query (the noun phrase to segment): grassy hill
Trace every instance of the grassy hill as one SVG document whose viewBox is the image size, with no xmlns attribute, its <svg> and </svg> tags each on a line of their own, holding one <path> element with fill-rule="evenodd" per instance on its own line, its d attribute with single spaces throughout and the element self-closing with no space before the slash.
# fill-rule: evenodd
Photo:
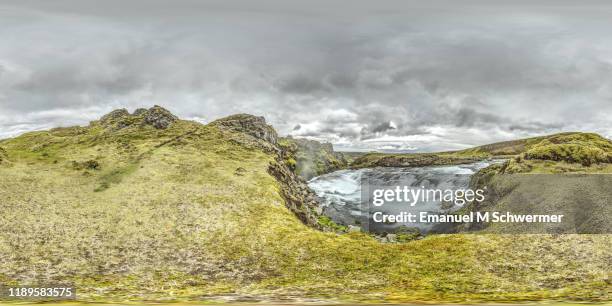
<svg viewBox="0 0 612 306">
<path fill-rule="evenodd" d="M 562 172 L 591 172 L 612 173 L 612 141 L 593 133 L 568 132 L 550 135 L 489 144 L 459 151 L 432 153 L 387 154 L 383 153 L 370 153 L 357 158 L 349 165 L 354 168 L 359 168 L 381 166 L 390 166 L 397 167 L 435 165 L 460 164 L 488 158 L 509 158 L 508 172 L 514 173 L 523 172 L 557 173 Z"/>
<path fill-rule="evenodd" d="M 609 235 L 435 235 L 406 243 L 380 243 L 364 233 L 341 234 L 317 229 L 317 225 L 308 223 L 316 213 L 308 206 L 299 207 L 307 192 L 278 179 L 279 172 L 292 181 L 291 173 L 284 173 L 286 156 L 267 125 L 249 114 L 226 118 L 207 125 L 179 120 L 160 107 L 129 114 L 123 110 L 116 111 L 85 127 L 70 127 L 30 133 L 1 141 L 0 182 L 0 278 L 1 284 L 23 284 L 71 282 L 77 286 L 79 299 L 90 301 L 156 300 L 160 299 L 224 301 L 321 299 L 355 302 L 475 302 L 548 300 L 609 301 L 610 250 L 612 245 Z"/>
<path fill-rule="evenodd" d="M 439 153 L 367 153 L 356 158 L 350 163 L 349 167 L 354 169 L 378 167 L 415 167 L 432 166 L 470 163 L 487 158 L 488 156 L 484 154 L 480 154 L 476 155 L 472 154 L 464 154 L 457 152 L 443 152 Z"/>
</svg>

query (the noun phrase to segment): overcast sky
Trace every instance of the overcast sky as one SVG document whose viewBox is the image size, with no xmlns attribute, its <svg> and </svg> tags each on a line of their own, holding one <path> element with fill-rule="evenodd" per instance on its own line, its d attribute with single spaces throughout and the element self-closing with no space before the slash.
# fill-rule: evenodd
<svg viewBox="0 0 612 306">
<path fill-rule="evenodd" d="M 133 109 L 160 104 L 183 118 L 206 123 L 223 116 L 242 112 L 264 116 L 281 133 L 329 141 L 338 149 L 430 151 L 456 149 L 503 140 L 562 131 L 591 131 L 612 137 L 612 1 L 323 1 L 225 1 L 61 1 L 0 1 L 0 139 L 28 131 L 60 126 L 83 125 L 118 107 Z"/>
</svg>

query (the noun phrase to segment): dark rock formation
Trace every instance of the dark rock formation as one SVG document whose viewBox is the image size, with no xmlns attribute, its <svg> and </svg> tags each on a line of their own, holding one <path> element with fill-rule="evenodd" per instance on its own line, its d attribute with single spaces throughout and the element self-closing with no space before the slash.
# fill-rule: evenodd
<svg viewBox="0 0 612 306">
<path fill-rule="evenodd" d="M 316 194 L 309 188 L 305 181 L 288 167 L 283 156 L 278 156 L 275 161 L 271 163 L 268 172 L 275 177 L 281 188 L 281 195 L 285 201 L 285 205 L 305 224 L 320 229 L 325 229 L 318 222 L 321 212 Z"/>
<path fill-rule="evenodd" d="M 245 133 L 268 142 L 271 144 L 276 145 L 278 140 L 278 136 L 274 128 L 267 124 L 264 117 L 260 117 L 246 114 L 238 114 L 230 116 L 218 120 L 212 123 L 222 128 Z"/>
<path fill-rule="evenodd" d="M 223 118 L 212 122 L 211 125 L 217 127 L 221 130 L 228 133 L 228 137 L 233 141 L 237 142 L 247 147 L 254 148 L 258 148 L 264 150 L 265 152 L 278 154 L 280 150 L 277 142 L 278 138 L 277 134 L 273 127 L 267 124 L 264 118 L 246 114 L 239 114 Z"/>
<path fill-rule="evenodd" d="M 178 117 L 177 117 L 167 110 L 157 105 L 154 106 L 141 115 L 145 116 L 144 117 L 144 122 L 158 129 L 165 129 L 169 127 L 174 122 L 178 121 Z"/>
<path fill-rule="evenodd" d="M 121 109 L 115 110 L 104 116 L 100 119 L 99 123 L 112 130 L 119 130 L 133 126 L 146 125 L 150 125 L 157 129 L 166 129 L 180 119 L 167 110 L 159 106 L 156 105 L 148 110 L 141 108 L 137 109 L 134 114 L 130 114 L 126 109 Z"/>
</svg>

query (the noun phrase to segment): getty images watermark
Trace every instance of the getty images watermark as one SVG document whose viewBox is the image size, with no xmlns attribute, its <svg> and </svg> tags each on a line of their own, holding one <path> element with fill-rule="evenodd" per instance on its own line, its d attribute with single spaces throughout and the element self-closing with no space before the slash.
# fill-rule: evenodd
<svg viewBox="0 0 612 306">
<path fill-rule="evenodd" d="M 473 187 L 469 175 L 456 175 L 449 178 L 452 183 L 445 184 L 430 178 L 423 178 L 407 182 L 390 179 L 394 175 L 387 175 L 384 180 L 377 178 L 370 178 L 367 174 L 362 177 L 362 218 L 360 222 L 369 232 L 395 232 L 399 227 L 417 229 L 421 232 L 451 233 L 460 232 L 491 233 L 611 233 L 612 206 L 609 202 L 612 198 L 612 175 L 555 175 L 551 174 L 533 175 L 504 175 L 496 177 L 495 181 Z"/>
<path fill-rule="evenodd" d="M 522 214 L 513 214 L 507 212 L 469 212 L 466 214 L 458 214 L 450 213 L 442 214 L 438 212 L 423 211 L 419 211 L 415 213 L 411 212 L 403 211 L 398 214 L 386 214 L 382 211 L 375 211 L 372 216 L 373 222 L 386 223 L 390 222 L 429 223 L 481 222 L 504 223 L 540 222 L 547 223 L 560 223 L 563 218 L 563 214 L 546 215 Z M 451 203 L 457 207 L 461 207 L 467 203 L 481 203 L 486 199 L 485 194 L 485 189 L 428 189 L 423 186 L 417 188 L 405 185 L 403 186 L 393 186 L 389 188 L 381 188 L 372 190 L 372 205 L 376 207 L 383 206 L 386 202 L 391 202 L 395 204 L 402 203 L 414 207 L 419 203 Z"/>
</svg>

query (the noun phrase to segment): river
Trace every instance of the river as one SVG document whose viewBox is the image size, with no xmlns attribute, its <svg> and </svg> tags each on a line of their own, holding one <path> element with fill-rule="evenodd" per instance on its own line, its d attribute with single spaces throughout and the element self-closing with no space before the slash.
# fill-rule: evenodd
<svg viewBox="0 0 612 306">
<path fill-rule="evenodd" d="M 375 186 L 409 186 L 409 188 L 448 189 L 468 189 L 471 175 L 493 163 L 489 161 L 481 161 L 473 163 L 458 165 L 404 168 L 383 167 L 353 170 L 341 170 L 313 178 L 308 183 L 309 187 L 318 195 L 324 215 L 329 217 L 338 224 L 358 226 L 371 232 L 392 232 L 400 226 L 418 228 L 423 234 L 429 231 L 437 224 L 427 223 L 398 222 L 372 225 L 374 223 L 368 221 L 368 213 L 372 214 L 372 206 L 367 203 L 362 203 L 362 191 Z M 385 213 L 394 214 L 404 211 L 425 211 L 433 213 L 447 213 L 462 208 L 458 205 L 450 205 L 441 201 L 428 201 L 411 208 L 406 205 L 386 205 L 375 208 Z"/>
</svg>

